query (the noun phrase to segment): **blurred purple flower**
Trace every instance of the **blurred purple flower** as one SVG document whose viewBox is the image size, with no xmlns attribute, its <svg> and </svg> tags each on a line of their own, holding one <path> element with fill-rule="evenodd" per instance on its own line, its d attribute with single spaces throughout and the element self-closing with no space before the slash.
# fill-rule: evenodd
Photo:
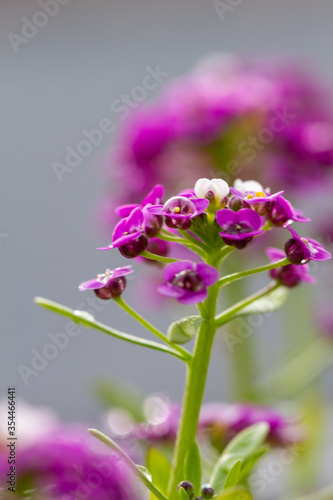
<svg viewBox="0 0 333 500">
<path fill-rule="evenodd" d="M 24 491 L 31 490 L 29 498 L 51 500 L 81 500 L 89 498 L 96 500 L 138 500 L 143 497 L 138 492 L 128 467 L 120 459 L 102 446 L 84 430 L 76 427 L 59 426 L 46 436 L 42 436 L 34 442 L 20 449 L 16 472 L 16 493 L 21 498 L 25 497 Z M 0 450 L 1 459 L 0 472 L 0 477 L 5 479 L 8 471 L 7 456 L 7 451 Z M 7 485 L 0 483 L 0 487 L 7 489 Z"/>
<path fill-rule="evenodd" d="M 163 278 L 167 282 L 159 286 L 158 291 L 164 295 L 176 298 L 180 303 L 187 305 L 199 303 L 206 299 L 208 294 L 207 288 L 215 283 L 219 277 L 219 273 L 214 267 L 202 262 L 196 263 L 189 261 L 180 261 L 167 265 L 163 272 Z"/>
<path fill-rule="evenodd" d="M 247 404 L 210 403 L 203 405 L 199 416 L 198 433 L 199 438 L 206 437 L 219 447 L 224 447 L 237 433 L 251 425 L 260 422 L 267 422 L 270 428 L 268 439 L 272 444 L 281 445 L 288 443 L 293 443 L 304 439 L 303 429 L 295 418 L 288 418 L 276 410 L 272 408 Z M 163 412 L 159 411 L 159 419 L 150 419 L 145 423 L 135 425 L 131 432 L 132 436 L 140 440 L 157 441 L 170 441 L 172 442 L 176 440 L 180 418 L 181 409 L 180 405 L 164 402 L 163 407 Z M 161 404 L 157 399 L 158 410 Z"/>
</svg>

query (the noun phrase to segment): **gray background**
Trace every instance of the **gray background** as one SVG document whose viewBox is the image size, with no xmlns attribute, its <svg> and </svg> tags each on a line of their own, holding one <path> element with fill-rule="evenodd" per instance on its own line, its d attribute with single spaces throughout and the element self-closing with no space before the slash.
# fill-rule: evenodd
<svg viewBox="0 0 333 500">
<path fill-rule="evenodd" d="M 1 1 L 2 114 L 2 157 L 1 223 L 0 227 L 2 332 L 1 357 L 1 390 L 4 395 L 7 385 L 16 385 L 18 395 L 32 403 L 51 405 L 65 420 L 79 420 L 91 423 L 99 418 L 100 411 L 92 395 L 92 383 L 98 376 L 125 380 L 145 393 L 163 391 L 173 398 L 181 398 L 185 371 L 178 360 L 115 340 L 88 330 L 71 339 L 67 347 L 36 376 L 31 376 L 26 387 L 16 370 L 19 364 L 31 366 L 32 348 L 40 352 L 49 341 L 48 332 L 62 332 L 67 321 L 35 306 L 31 300 L 38 294 L 74 307 L 87 298 L 76 289 L 79 282 L 124 262 L 118 252 L 96 252 L 95 248 L 109 242 L 98 226 L 94 212 L 103 187 L 102 163 L 107 150 L 116 134 L 111 134 L 71 173 L 59 184 L 50 164 L 55 161 L 64 162 L 66 146 L 75 147 L 82 138 L 82 129 L 94 129 L 102 118 L 118 119 L 110 108 L 112 101 L 141 83 L 146 73 L 145 67 L 158 65 L 173 78 L 187 72 L 200 58 L 212 52 L 223 51 L 249 55 L 294 55 L 302 58 L 321 75 L 333 79 L 331 59 L 333 6 L 332 1 L 286 0 L 245 0 L 220 20 L 211 1 L 175 0 L 104 1 L 70 0 L 26 45 L 20 45 L 16 55 L 6 35 L 10 32 L 20 34 L 23 15 L 30 19 L 40 8 L 37 2 L 28 0 Z M 208 400 L 228 397 L 227 355 L 221 359 L 222 344 L 216 343 L 206 394 Z M 107 303 L 98 317 L 118 328 L 138 331 L 132 321 L 112 303 Z M 181 311 L 177 309 L 170 313 L 147 312 L 153 321 L 163 329 L 173 317 L 180 317 Z M 263 350 L 276 345 L 276 330 L 270 327 L 262 342 Z M 144 310 L 128 286 L 127 300 Z M 143 270 L 138 265 L 138 277 Z"/>
</svg>

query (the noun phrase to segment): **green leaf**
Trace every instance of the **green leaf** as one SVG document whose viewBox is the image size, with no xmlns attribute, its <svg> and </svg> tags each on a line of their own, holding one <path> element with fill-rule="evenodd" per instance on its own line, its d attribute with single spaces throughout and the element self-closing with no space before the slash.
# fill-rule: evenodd
<svg viewBox="0 0 333 500">
<path fill-rule="evenodd" d="M 240 475 L 242 460 L 237 460 L 231 468 L 228 473 L 225 480 L 223 487 L 223 489 L 233 487 L 238 484 L 237 483 Z"/>
<path fill-rule="evenodd" d="M 223 490 L 222 494 L 215 500 L 252 500 L 252 496 L 251 494 L 245 487 L 241 486 L 237 486 L 237 487 L 230 488 Z"/>
<path fill-rule="evenodd" d="M 169 327 L 167 333 L 168 338 L 171 342 L 179 344 L 188 342 L 193 338 L 203 320 L 200 316 L 194 316 L 185 317 L 172 323 Z"/>
<path fill-rule="evenodd" d="M 247 479 L 247 477 L 253 467 L 260 458 L 268 451 L 269 447 L 268 446 L 264 446 L 259 449 L 252 455 L 250 459 L 248 459 L 242 468 L 241 473 L 241 480 L 242 482 Z"/>
<path fill-rule="evenodd" d="M 120 448 L 118 444 L 114 442 L 111 438 L 96 429 L 88 429 L 89 433 L 112 449 L 117 455 L 121 457 L 124 462 L 129 468 L 152 493 L 160 500 L 168 500 L 159 489 L 153 484 L 149 478 L 149 473 L 145 467 L 140 466 L 136 465 L 126 453 Z"/>
<path fill-rule="evenodd" d="M 257 315 L 272 312 L 282 307 L 286 300 L 288 296 L 289 292 L 288 288 L 280 286 L 265 296 L 253 302 L 236 313 L 234 317 L 244 316 L 249 315 Z"/>
<path fill-rule="evenodd" d="M 76 311 L 57 303 L 40 297 L 34 299 L 35 303 L 47 309 L 69 318 L 75 322 L 81 324 L 86 327 L 95 329 L 122 340 L 139 345 L 171 354 L 183 360 L 185 359 L 182 354 L 167 346 L 165 346 L 156 342 L 150 341 L 116 330 L 96 321 L 94 317 L 85 311 Z"/>
<path fill-rule="evenodd" d="M 245 429 L 235 436 L 225 449 L 216 464 L 213 471 L 210 481 L 210 483 L 214 489 L 216 494 L 220 493 L 229 472 L 234 465 L 239 460 L 241 460 L 243 465 L 255 454 L 262 445 L 265 440 L 269 430 L 269 425 L 262 421 L 261 423 L 255 424 Z"/>
<path fill-rule="evenodd" d="M 152 481 L 158 488 L 162 493 L 166 494 L 170 474 L 171 466 L 168 460 L 162 452 L 156 448 L 149 448 L 147 455 L 147 468 L 151 471 L 152 477 Z"/>
<path fill-rule="evenodd" d="M 193 484 L 194 490 L 195 495 L 199 495 L 201 490 L 201 474 L 202 476 L 201 467 L 201 461 L 199 448 L 195 440 L 190 447 L 187 453 L 185 460 L 185 480 L 189 481 Z"/>
<path fill-rule="evenodd" d="M 189 500 L 189 497 L 187 493 L 184 488 L 180 487 L 178 491 L 179 495 L 181 500 Z"/>
</svg>

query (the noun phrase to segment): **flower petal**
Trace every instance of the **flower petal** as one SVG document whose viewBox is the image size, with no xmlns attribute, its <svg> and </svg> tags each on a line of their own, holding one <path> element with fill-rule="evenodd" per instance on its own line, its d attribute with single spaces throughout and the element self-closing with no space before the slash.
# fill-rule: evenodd
<svg viewBox="0 0 333 500">
<path fill-rule="evenodd" d="M 167 265 L 164 269 L 163 272 L 163 279 L 167 282 L 168 282 L 172 281 L 176 274 L 177 274 L 184 270 L 191 270 L 195 269 L 195 263 L 194 263 L 190 261 L 179 261 Z"/>
<path fill-rule="evenodd" d="M 196 269 L 198 274 L 202 280 L 205 286 L 210 286 L 214 284 L 218 279 L 219 277 L 219 272 L 213 266 L 207 265 L 209 264 L 199 262 L 196 266 Z"/>
<path fill-rule="evenodd" d="M 202 302 L 207 298 L 208 294 L 207 288 L 196 292 L 185 291 L 182 296 L 177 299 L 179 302 L 185 305 L 191 305 L 196 304 Z"/>
</svg>

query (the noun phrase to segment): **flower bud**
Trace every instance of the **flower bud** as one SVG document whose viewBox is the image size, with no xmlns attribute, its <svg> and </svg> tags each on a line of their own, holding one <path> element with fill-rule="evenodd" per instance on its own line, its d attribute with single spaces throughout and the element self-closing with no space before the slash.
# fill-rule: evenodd
<svg viewBox="0 0 333 500">
<path fill-rule="evenodd" d="M 193 484 L 189 481 L 186 480 L 179 483 L 177 488 L 178 492 L 180 488 L 183 488 L 186 492 L 188 494 L 189 498 L 192 498 L 194 493 L 194 488 Z"/>
<path fill-rule="evenodd" d="M 122 294 L 126 287 L 126 280 L 124 276 L 113 279 L 107 285 L 101 288 L 97 289 L 94 290 L 95 294 L 101 299 L 105 300 L 109 300 L 116 297 L 120 296 Z"/>
<path fill-rule="evenodd" d="M 121 254 L 125 257 L 130 259 L 134 258 L 138 256 L 147 248 L 149 241 L 146 235 L 145 234 L 141 234 L 136 238 L 132 240 L 128 243 L 119 247 L 119 250 Z"/>
<path fill-rule="evenodd" d="M 205 198 L 212 202 L 217 204 L 221 204 L 224 199 L 228 196 L 229 192 L 229 187 L 226 181 L 222 179 L 212 179 L 202 178 L 197 180 L 194 189 L 195 195 L 199 198 Z"/>
<path fill-rule="evenodd" d="M 214 489 L 209 485 L 203 485 L 201 491 L 202 496 L 204 500 L 210 500 L 214 495 Z"/>
<path fill-rule="evenodd" d="M 296 265 L 303 264 L 309 261 L 307 257 L 304 252 L 304 245 L 299 241 L 293 238 L 292 238 L 286 242 L 284 249 L 288 258 L 291 263 L 292 264 Z"/>
</svg>

